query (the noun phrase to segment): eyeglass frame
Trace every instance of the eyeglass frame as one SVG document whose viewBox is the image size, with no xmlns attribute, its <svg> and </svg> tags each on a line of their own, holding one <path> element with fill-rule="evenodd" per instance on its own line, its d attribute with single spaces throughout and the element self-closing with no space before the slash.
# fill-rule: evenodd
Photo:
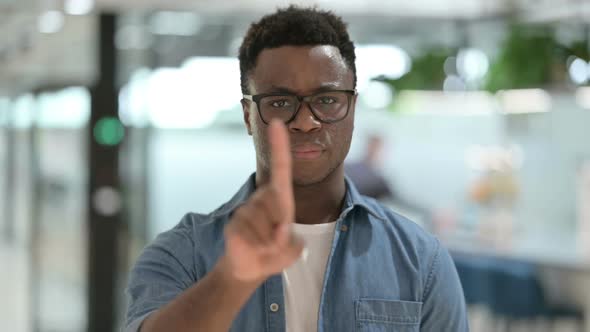
<svg viewBox="0 0 590 332">
<path fill-rule="evenodd" d="M 346 89 L 332 89 L 330 90 L 320 91 L 311 95 L 303 96 L 287 93 L 267 93 L 252 95 L 243 94 L 243 99 L 254 102 L 255 104 L 260 118 L 264 124 L 269 125 L 269 124 L 262 116 L 260 108 L 260 102 L 262 98 L 272 96 L 282 96 L 295 97 L 299 103 L 298 107 L 290 118 L 283 123 L 287 124 L 291 123 L 297 116 L 304 102 L 307 103 L 310 110 L 314 118 L 320 122 L 327 124 L 335 123 L 345 119 L 350 111 L 351 102 L 352 97 L 357 96 L 357 89 L 350 90 Z M 347 94 L 348 100 L 347 109 L 343 117 L 337 120 L 322 120 L 316 113 L 316 112 L 309 102 L 311 98 L 320 94 L 329 93 L 331 92 L 343 92 Z"/>
</svg>

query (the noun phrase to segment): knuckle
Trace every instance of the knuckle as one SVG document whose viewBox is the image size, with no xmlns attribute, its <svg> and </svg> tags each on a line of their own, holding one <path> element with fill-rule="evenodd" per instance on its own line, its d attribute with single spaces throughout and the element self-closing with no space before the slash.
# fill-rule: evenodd
<svg viewBox="0 0 590 332">
<path fill-rule="evenodd" d="M 261 199 L 254 199 L 251 203 L 251 208 L 256 211 L 259 211 L 265 209 L 266 204 L 263 198 L 259 198 Z"/>
<path fill-rule="evenodd" d="M 230 238 L 234 236 L 237 232 L 235 225 L 232 222 L 225 227 L 223 231 L 226 238 Z"/>
<path fill-rule="evenodd" d="M 258 191 L 256 196 L 254 196 L 254 201 L 258 204 L 266 205 L 267 202 L 271 200 L 275 197 L 277 193 L 274 185 L 268 185 L 263 188 L 262 188 Z"/>
<path fill-rule="evenodd" d="M 245 204 L 239 207 L 234 211 L 233 215 L 233 219 L 238 220 L 243 220 L 248 218 L 251 214 L 251 212 L 249 206 Z"/>
</svg>

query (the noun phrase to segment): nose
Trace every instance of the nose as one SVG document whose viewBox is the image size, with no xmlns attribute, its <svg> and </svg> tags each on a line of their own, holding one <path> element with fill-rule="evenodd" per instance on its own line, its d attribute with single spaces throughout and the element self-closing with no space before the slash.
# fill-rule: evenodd
<svg viewBox="0 0 590 332">
<path fill-rule="evenodd" d="M 288 124 L 288 129 L 293 132 L 303 132 L 303 133 L 316 131 L 320 129 L 322 124 L 316 118 L 311 111 L 311 110 L 307 102 L 303 102 L 300 106 L 299 112 L 297 113 L 295 118 Z"/>
</svg>

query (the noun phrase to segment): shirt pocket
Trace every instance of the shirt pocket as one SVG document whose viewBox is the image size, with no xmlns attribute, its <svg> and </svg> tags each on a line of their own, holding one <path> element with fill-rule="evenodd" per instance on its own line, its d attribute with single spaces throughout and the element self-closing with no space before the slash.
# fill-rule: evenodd
<svg viewBox="0 0 590 332">
<path fill-rule="evenodd" d="M 356 313 L 355 322 L 357 332 L 419 332 L 422 303 L 416 302 L 393 300 L 363 299 L 355 301 L 355 309 Z"/>
</svg>

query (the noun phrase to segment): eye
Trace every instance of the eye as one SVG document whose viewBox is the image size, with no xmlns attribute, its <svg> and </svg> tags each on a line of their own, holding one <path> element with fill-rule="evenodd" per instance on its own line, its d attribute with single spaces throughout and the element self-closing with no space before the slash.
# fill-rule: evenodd
<svg viewBox="0 0 590 332">
<path fill-rule="evenodd" d="M 284 109 L 293 107 L 294 103 L 294 102 L 290 96 L 266 96 L 262 101 L 262 106 L 271 109 Z"/>
<path fill-rule="evenodd" d="M 321 96 L 316 99 L 316 103 L 323 104 L 331 104 L 336 102 L 336 99 L 332 97 L 326 96 Z"/>
<path fill-rule="evenodd" d="M 291 106 L 291 104 L 289 100 L 284 99 L 282 100 L 275 100 L 270 102 L 270 104 L 272 107 L 279 108 L 287 107 Z"/>
</svg>

